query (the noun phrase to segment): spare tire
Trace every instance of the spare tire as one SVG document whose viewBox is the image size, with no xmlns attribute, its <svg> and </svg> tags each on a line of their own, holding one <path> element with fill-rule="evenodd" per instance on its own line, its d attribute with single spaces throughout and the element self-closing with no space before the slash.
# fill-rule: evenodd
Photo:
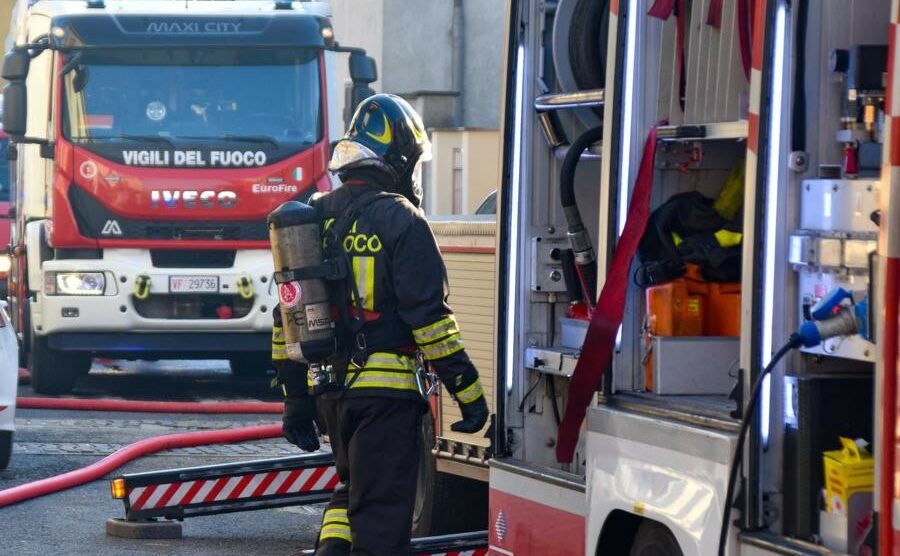
<svg viewBox="0 0 900 556">
<path fill-rule="evenodd" d="M 603 89 L 605 85 L 609 20 L 609 0 L 560 0 L 556 12 L 553 30 L 553 60 L 561 92 L 570 92 L 593 89 Z M 588 129 L 602 124 L 603 107 L 575 111 L 579 118 Z"/>
</svg>

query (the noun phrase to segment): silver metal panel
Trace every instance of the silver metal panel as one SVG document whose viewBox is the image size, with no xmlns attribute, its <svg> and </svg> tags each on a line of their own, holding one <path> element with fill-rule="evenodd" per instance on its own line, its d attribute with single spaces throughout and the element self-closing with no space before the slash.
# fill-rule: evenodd
<svg viewBox="0 0 900 556">
<path fill-rule="evenodd" d="M 560 343 L 562 347 L 580 350 L 584 343 L 589 321 L 580 319 L 564 318 L 559 318 L 561 327 Z"/>
<path fill-rule="evenodd" d="M 544 373 L 567 377 L 571 377 L 578 360 L 578 352 L 574 350 L 555 348 L 526 348 L 526 367 Z"/>
<path fill-rule="evenodd" d="M 733 434 L 674 421 L 614 409 L 607 406 L 601 406 L 588 410 L 588 431 L 629 440 L 702 458 L 724 464 L 730 463 L 734 438 Z"/>
<path fill-rule="evenodd" d="M 735 384 L 739 355 L 739 338 L 721 337 L 654 337 L 652 344 L 653 370 L 653 391 L 658 394 L 680 395 L 687 394 L 728 394 Z M 702 353 L 702 361 L 698 361 L 698 355 Z"/>
<path fill-rule="evenodd" d="M 877 247 L 877 242 L 871 240 L 849 239 L 844 241 L 842 266 L 851 269 L 868 269 L 869 259 L 869 254 L 876 251 Z"/>
<path fill-rule="evenodd" d="M 821 230 L 847 232 L 878 232 L 877 226 L 870 220 L 870 215 L 879 207 L 878 192 L 880 183 L 876 180 L 817 180 L 804 180 L 801 192 L 801 217 L 800 228 L 807 230 Z"/>
<path fill-rule="evenodd" d="M 553 254 L 569 247 L 567 239 L 563 237 L 545 237 L 540 236 L 531 238 L 531 264 L 534 271 L 531 277 L 531 291 L 550 292 L 566 292 L 565 282 L 563 278 L 562 267 L 557 254 L 555 259 Z"/>
</svg>

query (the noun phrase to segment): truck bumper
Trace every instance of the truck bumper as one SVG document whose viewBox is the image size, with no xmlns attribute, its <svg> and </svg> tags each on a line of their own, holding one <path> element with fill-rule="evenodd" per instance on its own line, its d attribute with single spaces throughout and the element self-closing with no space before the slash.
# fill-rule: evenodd
<svg viewBox="0 0 900 556">
<path fill-rule="evenodd" d="M 68 333 L 52 334 L 48 339 L 50 347 L 57 350 L 90 352 L 124 358 L 140 358 L 150 356 L 155 358 L 202 359 L 224 358 L 231 354 L 243 352 L 269 352 L 271 348 L 271 335 L 267 333 L 225 333 L 218 333 Z"/>
<path fill-rule="evenodd" d="M 232 268 L 154 268 L 148 250 L 107 249 L 101 259 L 49 260 L 42 264 L 41 288 L 48 272 L 104 272 L 106 287 L 104 295 L 89 296 L 67 295 L 45 295 L 43 291 L 38 291 L 31 305 L 32 326 L 36 334 L 54 336 L 61 334 L 110 333 L 112 338 L 117 334 L 155 333 L 174 334 L 181 338 L 181 333 L 223 333 L 270 332 L 272 325 L 271 313 L 277 302 L 271 255 L 268 250 L 238 250 Z M 237 314 L 232 318 L 207 314 L 201 318 L 190 316 L 181 319 L 176 312 L 164 318 L 155 318 L 147 315 L 136 295 L 136 287 L 139 277 L 149 277 L 149 299 L 161 302 L 153 308 L 157 313 L 166 308 L 166 303 L 206 303 L 202 298 L 239 300 L 245 314 Z M 213 277 L 218 279 L 219 291 L 206 294 L 171 294 L 169 278 L 174 276 Z M 251 288 L 238 286 L 242 278 Z"/>
</svg>

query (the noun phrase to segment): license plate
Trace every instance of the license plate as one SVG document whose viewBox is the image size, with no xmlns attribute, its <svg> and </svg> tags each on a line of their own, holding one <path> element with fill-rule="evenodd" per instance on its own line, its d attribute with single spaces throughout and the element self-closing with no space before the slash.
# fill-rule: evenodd
<svg viewBox="0 0 900 556">
<path fill-rule="evenodd" d="M 219 289 L 219 278 L 215 276 L 169 276 L 169 293 L 218 293 Z"/>
</svg>

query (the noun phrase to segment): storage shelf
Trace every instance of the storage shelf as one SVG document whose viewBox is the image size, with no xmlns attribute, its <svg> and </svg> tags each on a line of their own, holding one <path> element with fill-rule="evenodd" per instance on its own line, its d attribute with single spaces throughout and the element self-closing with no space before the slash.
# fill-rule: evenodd
<svg viewBox="0 0 900 556">
<path fill-rule="evenodd" d="M 696 136 L 676 137 L 660 137 L 659 141 L 683 141 L 736 140 L 746 140 L 748 133 L 748 120 L 739 120 L 730 122 L 700 123 L 678 125 L 660 126 L 657 131 L 661 134 L 670 133 L 674 133 L 681 128 L 688 127 L 696 127 L 701 126 L 705 128 L 705 135 L 701 137 Z"/>
</svg>

